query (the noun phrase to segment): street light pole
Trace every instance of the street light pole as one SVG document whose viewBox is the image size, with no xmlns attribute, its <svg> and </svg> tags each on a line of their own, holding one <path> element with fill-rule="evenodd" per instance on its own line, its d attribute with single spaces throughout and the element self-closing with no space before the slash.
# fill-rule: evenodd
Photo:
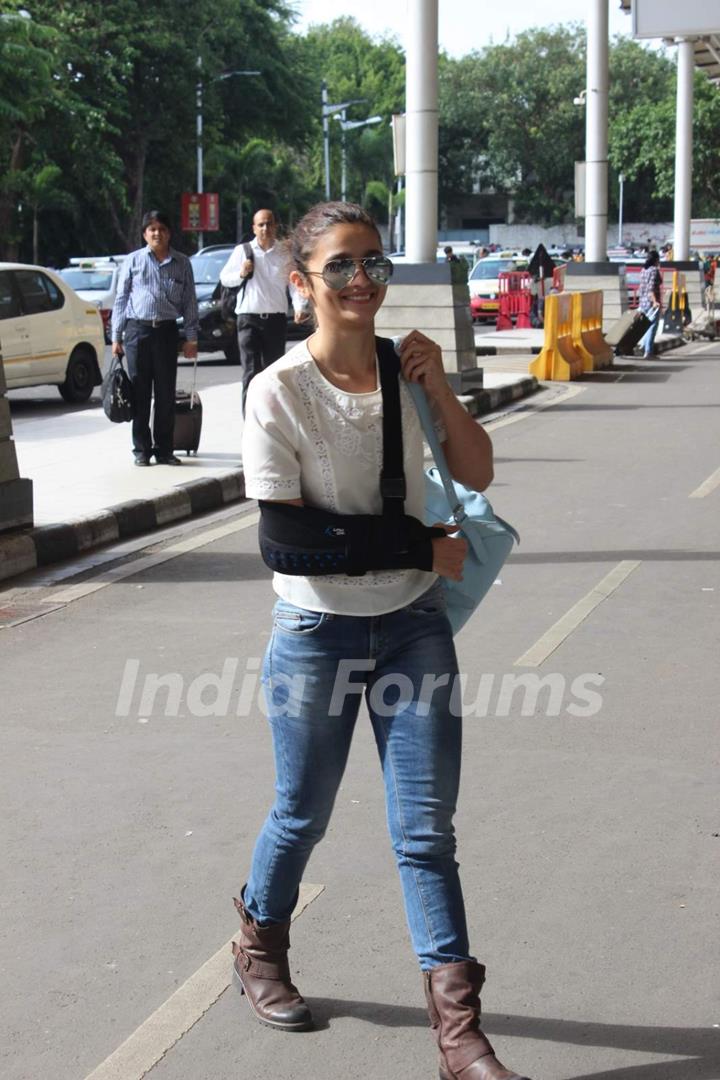
<svg viewBox="0 0 720 1080">
<path fill-rule="evenodd" d="M 327 97 L 327 85 L 324 79 L 321 84 L 321 94 L 325 175 L 325 189 L 326 201 L 330 201 L 331 196 L 330 189 L 330 164 L 329 141 L 329 117 L 339 113 L 345 116 L 345 111 L 350 105 L 365 102 L 366 99 L 354 99 L 336 104 L 328 104 Z"/>
<path fill-rule="evenodd" d="M 203 143 L 202 139 L 203 129 L 203 94 L 202 71 L 202 57 L 197 56 L 198 80 L 196 87 L 196 131 L 197 153 L 197 168 L 196 189 L 199 194 L 203 194 Z M 204 233 L 200 230 L 197 235 L 199 251 L 204 245 Z"/>
<path fill-rule="evenodd" d="M 336 119 L 339 119 L 341 130 L 341 201 L 347 202 L 347 173 L 346 150 L 346 140 L 345 136 L 346 128 L 346 111 L 344 108 Z"/>
<path fill-rule="evenodd" d="M 196 189 L 198 194 L 204 193 L 203 178 L 203 92 L 202 67 L 202 58 L 199 54 L 197 58 L 198 80 L 196 87 L 196 157 L 197 161 L 196 180 Z M 211 82 L 221 81 L 234 76 L 253 76 L 262 74 L 260 70 L 231 70 L 220 74 L 212 78 Z M 198 251 L 204 246 L 204 231 L 198 231 Z"/>
<path fill-rule="evenodd" d="M 382 116 L 374 116 L 364 120 L 356 121 L 350 121 L 346 120 L 346 108 L 342 107 L 341 112 L 334 117 L 339 121 L 341 128 L 341 198 L 343 202 L 347 201 L 347 173 L 346 144 L 345 135 L 346 131 L 365 126 L 382 122 Z"/>
<path fill-rule="evenodd" d="M 324 160 L 325 182 L 325 195 L 326 201 L 330 201 L 330 172 L 329 149 L 329 115 L 328 106 L 327 83 L 323 80 L 321 86 L 322 115 L 323 135 Z"/>
<path fill-rule="evenodd" d="M 618 245 L 621 245 L 623 241 L 623 207 L 624 185 L 625 177 L 621 172 L 618 177 L 619 185 L 619 197 L 618 220 Z"/>
</svg>

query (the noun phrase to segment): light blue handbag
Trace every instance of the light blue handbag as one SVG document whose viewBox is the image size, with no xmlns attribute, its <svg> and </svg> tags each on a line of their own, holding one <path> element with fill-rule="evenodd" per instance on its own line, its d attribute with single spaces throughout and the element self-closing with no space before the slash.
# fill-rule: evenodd
<svg viewBox="0 0 720 1080">
<path fill-rule="evenodd" d="M 442 521 L 448 524 L 455 522 L 469 546 L 463 569 L 463 580 L 459 582 L 443 577 L 441 581 L 445 592 L 448 617 L 455 635 L 463 627 L 496 579 L 515 542 L 519 543 L 519 536 L 513 527 L 494 513 L 491 505 L 484 495 L 452 480 L 443 451 L 435 431 L 429 405 L 422 387 L 417 382 L 407 382 L 421 421 L 424 432 L 437 466 L 425 472 L 425 522 L 430 525 Z"/>
</svg>

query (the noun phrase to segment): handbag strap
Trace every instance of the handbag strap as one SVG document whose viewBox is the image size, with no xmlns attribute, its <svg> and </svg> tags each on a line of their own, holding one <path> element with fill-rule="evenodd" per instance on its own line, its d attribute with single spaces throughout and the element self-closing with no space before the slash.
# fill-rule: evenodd
<svg viewBox="0 0 720 1080">
<path fill-rule="evenodd" d="M 414 401 L 426 439 L 431 450 L 439 473 L 454 522 L 459 525 L 464 521 L 467 515 L 461 502 L 458 498 L 441 444 L 436 433 L 429 404 L 424 390 L 418 382 L 405 381 Z"/>
<path fill-rule="evenodd" d="M 380 489 L 383 501 L 383 516 L 398 516 L 404 513 L 404 502 L 406 495 L 406 482 L 404 471 L 402 428 L 399 375 L 400 371 L 399 359 L 395 351 L 393 343 L 390 339 L 376 337 L 376 343 L 383 407 L 383 463 L 380 480 Z"/>
</svg>

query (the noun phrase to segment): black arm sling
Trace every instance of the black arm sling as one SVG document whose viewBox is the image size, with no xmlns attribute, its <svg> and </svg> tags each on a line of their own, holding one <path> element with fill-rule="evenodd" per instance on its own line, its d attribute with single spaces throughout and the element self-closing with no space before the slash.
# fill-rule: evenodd
<svg viewBox="0 0 720 1080">
<path fill-rule="evenodd" d="M 383 462 L 379 483 L 383 504 L 382 515 L 359 514 L 345 515 L 307 506 L 300 507 L 276 502 L 260 501 L 259 541 L 262 558 L 271 569 L 285 574 L 304 576 L 338 575 L 361 576 L 371 570 L 414 568 L 431 571 L 433 559 L 432 538 L 446 536 L 444 529 L 426 526 L 416 518 L 404 512 L 406 485 L 403 463 L 403 449 L 399 375 L 400 367 L 392 340 L 376 337 L 383 408 Z"/>
</svg>

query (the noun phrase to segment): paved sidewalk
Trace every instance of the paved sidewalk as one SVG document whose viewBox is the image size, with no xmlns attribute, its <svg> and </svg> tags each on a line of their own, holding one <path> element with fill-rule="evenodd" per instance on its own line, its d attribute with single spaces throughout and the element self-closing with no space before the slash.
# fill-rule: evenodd
<svg viewBox="0 0 720 1080">
<path fill-rule="evenodd" d="M 153 466 L 144 470 L 133 466 L 129 425 L 109 423 L 100 407 L 75 410 L 58 415 L 12 420 L 21 476 L 33 479 L 35 528 L 16 530 L 0 535 L 0 580 L 74 556 L 83 551 L 231 503 L 245 497 L 241 455 L 241 387 L 238 381 L 202 389 L 203 427 L 198 456 L 180 455 L 183 467 Z M 495 363 L 485 374 L 485 389 L 461 399 L 473 415 L 480 415 L 533 392 L 539 387 L 536 379 L 528 374 L 529 356 L 519 371 L 514 361 L 509 371 L 498 370 Z"/>
<path fill-rule="evenodd" d="M 544 340 L 544 329 L 531 329 L 521 330 L 515 329 L 496 332 L 476 337 L 476 354 L 483 359 L 488 356 L 500 356 L 508 354 L 526 354 L 532 356 L 539 354 L 542 349 Z M 687 342 L 682 334 L 671 334 L 659 333 L 656 338 L 655 344 L 657 352 L 661 353 L 681 346 Z"/>
</svg>

